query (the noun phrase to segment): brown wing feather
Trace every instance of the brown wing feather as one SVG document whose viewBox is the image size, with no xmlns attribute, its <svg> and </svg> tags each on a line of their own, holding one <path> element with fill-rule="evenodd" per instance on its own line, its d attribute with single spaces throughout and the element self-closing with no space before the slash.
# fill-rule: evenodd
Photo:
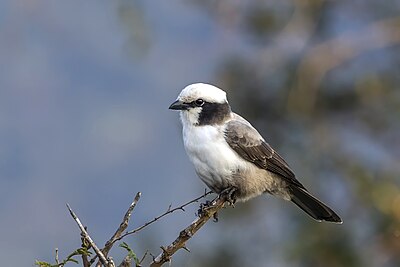
<svg viewBox="0 0 400 267">
<path fill-rule="evenodd" d="M 241 157 L 250 162 L 251 162 L 260 168 L 267 170 L 280 176 L 285 180 L 290 183 L 304 188 L 304 186 L 298 181 L 286 162 L 269 144 L 265 142 L 259 133 L 246 121 L 242 122 L 237 120 L 234 120 L 227 123 L 227 127 L 225 129 L 225 139 L 231 148 L 238 153 Z"/>
</svg>

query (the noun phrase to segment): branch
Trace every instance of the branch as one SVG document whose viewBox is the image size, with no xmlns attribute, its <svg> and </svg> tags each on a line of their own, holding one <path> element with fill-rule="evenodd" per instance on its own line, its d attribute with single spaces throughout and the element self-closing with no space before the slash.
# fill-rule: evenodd
<svg viewBox="0 0 400 267">
<path fill-rule="evenodd" d="M 112 260 L 108 260 L 97 246 L 89 235 L 85 228 L 82 224 L 80 220 L 77 216 L 72 210 L 68 203 L 66 205 L 71 215 L 78 225 L 79 229 L 80 227 L 81 232 L 84 237 L 89 243 L 96 253 L 99 258 L 101 263 L 105 266 L 111 267 L 115 266 Z"/>
<path fill-rule="evenodd" d="M 108 254 L 115 242 L 120 240 L 129 235 L 136 233 L 144 228 L 157 221 L 163 217 L 176 211 L 180 210 L 184 211 L 186 206 L 198 201 L 208 195 L 212 193 L 211 191 L 207 192 L 206 190 L 202 195 L 175 208 L 171 209 L 171 204 L 168 208 L 167 211 L 160 215 L 156 217 L 152 220 L 147 222 L 141 226 L 133 230 L 125 232 L 123 235 L 122 232 L 125 231 L 129 223 L 132 212 L 135 207 L 141 196 L 140 192 L 137 193 L 134 200 L 127 211 L 122 222 L 117 230 L 111 238 L 106 242 L 105 247 L 101 250 L 107 258 Z M 95 255 L 88 264 L 88 267 L 96 261 L 98 255 Z M 125 260 L 120 264 L 126 264 Z"/>
<path fill-rule="evenodd" d="M 102 251 L 106 257 L 107 256 L 113 245 L 117 240 L 120 240 L 123 233 L 126 229 L 128 226 L 129 222 L 132 212 L 135 207 L 141 196 L 141 192 L 138 192 L 135 197 L 133 201 L 125 214 L 123 220 L 120 225 L 119 227 L 112 237 L 106 242 L 105 246 L 102 250 Z"/>
<path fill-rule="evenodd" d="M 170 261 L 173 254 L 182 248 L 188 250 L 186 247 L 186 242 L 207 222 L 210 218 L 214 217 L 219 210 L 224 207 L 226 200 L 224 197 L 220 197 L 215 200 L 208 206 L 202 209 L 200 213 L 198 218 L 190 224 L 190 225 L 180 232 L 179 236 L 171 244 L 166 247 L 160 247 L 164 251 L 158 255 L 153 261 L 150 265 L 150 267 L 157 267 L 161 266 L 165 263 Z"/>
<path fill-rule="evenodd" d="M 195 202 L 198 202 L 199 200 L 212 193 L 211 191 L 207 192 L 206 190 L 202 195 L 192 200 L 187 202 L 180 206 L 171 209 L 171 204 L 168 208 L 167 211 L 156 217 L 152 220 L 147 222 L 141 226 L 133 230 L 129 231 L 126 232 L 118 237 L 114 238 L 111 245 L 117 241 L 120 240 L 128 235 L 134 234 L 135 233 L 139 231 L 153 223 L 157 221 L 163 217 L 176 211 L 179 210 L 185 211 L 185 207 Z"/>
</svg>

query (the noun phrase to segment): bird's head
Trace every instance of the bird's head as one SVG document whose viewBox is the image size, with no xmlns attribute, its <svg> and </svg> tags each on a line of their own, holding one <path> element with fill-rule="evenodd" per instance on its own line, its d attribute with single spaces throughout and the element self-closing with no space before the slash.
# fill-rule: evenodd
<svg viewBox="0 0 400 267">
<path fill-rule="evenodd" d="M 189 125 L 199 126 L 221 124 L 231 115 L 231 110 L 226 97 L 226 93 L 222 90 L 210 84 L 198 83 L 189 85 L 182 90 L 177 99 L 177 100 L 170 105 L 169 109 L 180 110 L 181 119 L 184 126 Z"/>
</svg>

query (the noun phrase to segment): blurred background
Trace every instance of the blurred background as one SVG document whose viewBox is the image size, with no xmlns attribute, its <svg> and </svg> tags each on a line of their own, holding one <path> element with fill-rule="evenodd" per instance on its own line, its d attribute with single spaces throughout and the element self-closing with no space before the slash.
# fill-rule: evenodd
<svg viewBox="0 0 400 267">
<path fill-rule="evenodd" d="M 376 266 L 383 267 L 400 266 L 400 0 L 352 0 L 344 1 L 322 0 L 233 0 L 154 1 L 150 0 L 82 1 L 5 0 L 0 2 L 0 253 L 2 266 L 33 266 L 35 259 L 54 262 L 54 248 L 59 248 L 61 259 L 81 245 L 79 231 L 64 205 L 69 203 L 89 230 L 95 241 L 101 246 L 113 234 L 137 191 L 144 193 L 133 215 L 130 229 L 140 225 L 166 210 L 169 204 L 178 205 L 201 194 L 205 187 L 197 177 L 184 151 L 178 114 L 167 109 L 182 88 L 193 82 L 209 82 L 226 90 L 233 109 L 249 120 L 289 163 L 305 186 L 340 214 L 344 221 L 343 225 L 317 223 L 292 204 L 269 196 L 264 196 L 222 211 L 218 223 L 208 223 L 188 244 L 191 254 L 181 250 L 173 258 L 173 266 Z M 159 247 L 173 241 L 181 230 L 194 219 L 198 204 L 179 212 L 125 240 L 140 257 L 147 250 L 156 255 L 160 252 Z M 125 255 L 125 251 L 117 247 L 110 252 L 118 262 Z"/>
</svg>

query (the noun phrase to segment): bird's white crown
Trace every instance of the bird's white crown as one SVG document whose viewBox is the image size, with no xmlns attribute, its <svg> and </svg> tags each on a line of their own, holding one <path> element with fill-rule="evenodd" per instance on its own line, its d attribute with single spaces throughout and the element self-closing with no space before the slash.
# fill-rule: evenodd
<svg viewBox="0 0 400 267">
<path fill-rule="evenodd" d="M 214 103 L 223 103 L 227 102 L 226 93 L 222 90 L 215 86 L 209 84 L 201 83 L 196 83 L 187 86 L 182 90 L 178 97 L 178 100 L 188 103 L 189 103 L 196 100 L 200 98 L 207 102 Z"/>
</svg>

